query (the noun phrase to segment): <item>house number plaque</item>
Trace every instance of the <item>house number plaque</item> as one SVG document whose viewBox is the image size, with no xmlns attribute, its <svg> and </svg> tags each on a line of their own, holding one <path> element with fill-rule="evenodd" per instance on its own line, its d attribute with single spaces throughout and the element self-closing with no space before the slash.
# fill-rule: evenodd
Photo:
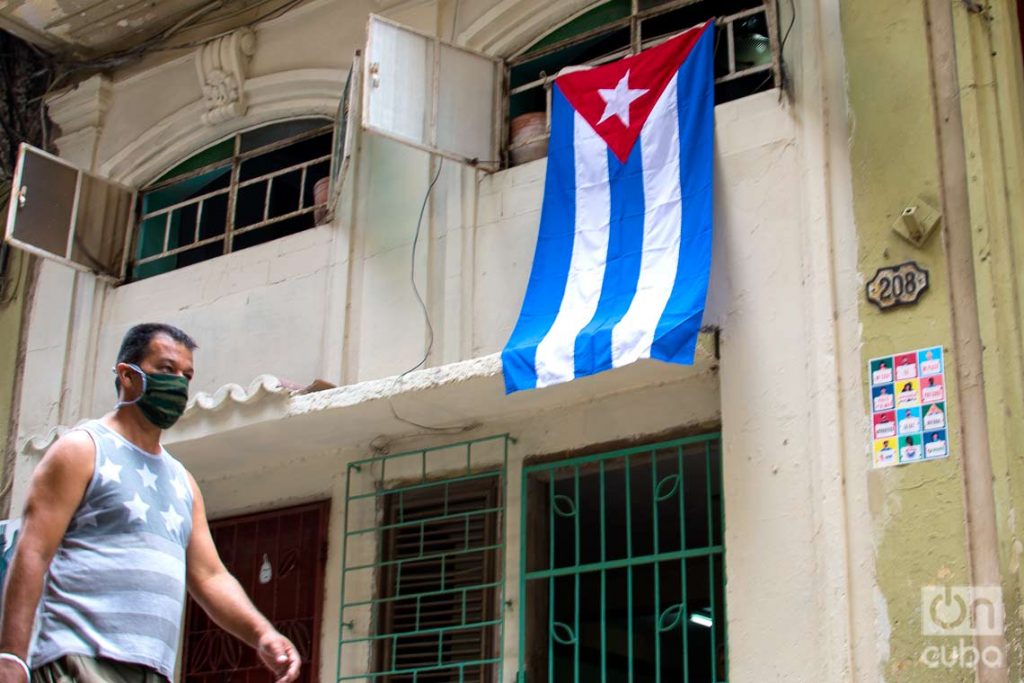
<svg viewBox="0 0 1024 683">
<path fill-rule="evenodd" d="M 928 271 L 920 267 L 916 262 L 910 261 L 895 266 L 880 268 L 867 284 L 866 289 L 867 299 L 881 310 L 886 310 L 894 307 L 916 303 L 929 285 L 929 276 Z"/>
</svg>

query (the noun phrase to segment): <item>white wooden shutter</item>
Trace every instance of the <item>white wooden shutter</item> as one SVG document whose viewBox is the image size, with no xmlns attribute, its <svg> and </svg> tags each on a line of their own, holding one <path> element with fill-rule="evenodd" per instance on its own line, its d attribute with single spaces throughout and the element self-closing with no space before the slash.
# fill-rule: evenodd
<svg viewBox="0 0 1024 683">
<path fill-rule="evenodd" d="M 69 266 L 115 280 L 121 279 L 127 238 L 134 198 L 132 190 L 88 173 L 61 159 L 27 144 L 21 144 L 8 209 L 5 238 L 10 245 L 39 256 L 57 261 Z"/>
<path fill-rule="evenodd" d="M 334 127 L 334 136 L 331 166 L 331 192 L 328 207 L 328 213 L 333 214 L 343 186 L 355 145 L 355 132 L 359 124 L 362 75 L 362 59 L 360 51 L 356 51 L 337 112 Z"/>
<path fill-rule="evenodd" d="M 363 91 L 363 127 L 368 130 L 452 159 L 491 171 L 499 169 L 502 62 L 497 59 L 453 45 L 371 14 L 364 60 Z"/>
</svg>

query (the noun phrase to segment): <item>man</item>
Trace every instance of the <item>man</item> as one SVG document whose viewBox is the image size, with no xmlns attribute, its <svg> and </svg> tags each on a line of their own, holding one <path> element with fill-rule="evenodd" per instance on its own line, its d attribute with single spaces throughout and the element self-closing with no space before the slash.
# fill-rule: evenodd
<svg viewBox="0 0 1024 683">
<path fill-rule="evenodd" d="M 119 400 L 114 411 L 63 436 L 49 449 L 33 473 L 24 510 L 22 532 L 7 580 L 0 640 L 0 683 L 24 683 L 31 667 L 31 683 L 162 683 L 173 678 L 186 589 L 215 622 L 255 649 L 278 683 L 295 681 L 301 663 L 295 647 L 260 614 L 221 562 L 209 532 L 202 495 L 190 473 L 160 446 L 161 434 L 185 411 L 196 343 L 180 329 L 160 323 L 133 326 L 124 337 L 115 369 Z"/>
</svg>

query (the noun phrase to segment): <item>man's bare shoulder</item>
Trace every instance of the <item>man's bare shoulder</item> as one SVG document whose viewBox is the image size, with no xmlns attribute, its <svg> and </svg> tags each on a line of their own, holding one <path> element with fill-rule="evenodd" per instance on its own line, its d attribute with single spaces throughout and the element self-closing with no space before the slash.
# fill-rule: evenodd
<svg viewBox="0 0 1024 683">
<path fill-rule="evenodd" d="M 77 429 L 69 432 L 60 437 L 47 451 L 38 465 L 47 469 L 58 469 L 71 472 L 91 472 L 94 466 L 96 447 L 92 437 L 85 430 Z"/>
</svg>

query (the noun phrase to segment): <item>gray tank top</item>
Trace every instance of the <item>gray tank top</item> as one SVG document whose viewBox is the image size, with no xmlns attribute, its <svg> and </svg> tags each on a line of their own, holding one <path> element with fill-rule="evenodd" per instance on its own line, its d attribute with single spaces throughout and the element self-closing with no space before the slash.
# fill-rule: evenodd
<svg viewBox="0 0 1024 683">
<path fill-rule="evenodd" d="M 93 476 L 51 564 L 37 614 L 35 633 L 30 652 L 30 664 L 34 669 L 71 653 L 149 666 L 172 680 L 186 591 L 185 552 L 191 535 L 193 496 L 184 467 L 164 450 L 160 456 L 149 455 L 97 420 L 80 427 L 90 434 L 97 448 Z"/>
</svg>

